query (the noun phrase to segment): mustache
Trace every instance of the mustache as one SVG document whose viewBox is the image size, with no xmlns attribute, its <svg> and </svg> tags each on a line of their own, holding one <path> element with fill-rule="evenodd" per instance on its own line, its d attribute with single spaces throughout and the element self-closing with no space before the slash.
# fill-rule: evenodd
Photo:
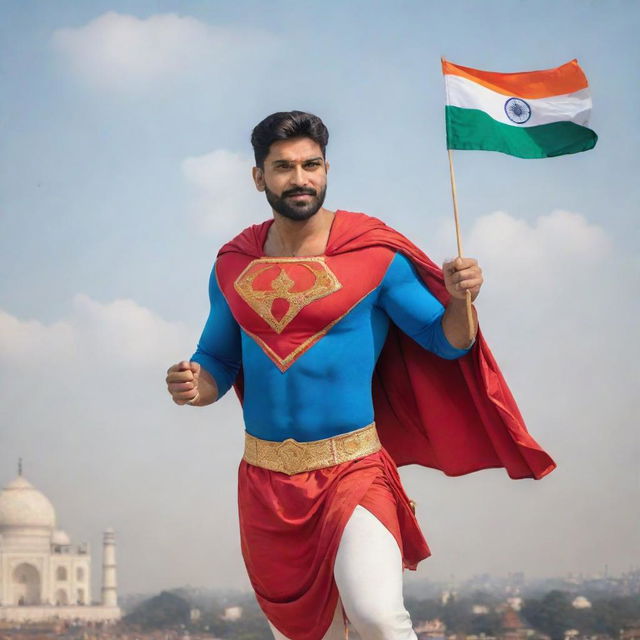
<svg viewBox="0 0 640 640">
<path fill-rule="evenodd" d="M 288 190 L 282 193 L 281 197 L 283 198 L 294 195 L 301 195 L 303 194 L 308 195 L 317 196 L 317 191 L 313 189 L 309 188 L 297 188 L 295 189 Z"/>
</svg>

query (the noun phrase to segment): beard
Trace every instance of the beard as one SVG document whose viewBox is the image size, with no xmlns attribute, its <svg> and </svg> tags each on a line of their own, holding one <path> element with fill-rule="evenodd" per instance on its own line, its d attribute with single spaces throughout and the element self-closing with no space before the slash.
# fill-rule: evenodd
<svg viewBox="0 0 640 640">
<path fill-rule="evenodd" d="M 307 220 L 317 213 L 324 203 L 326 192 L 326 184 L 319 193 L 315 189 L 309 188 L 302 188 L 292 189 L 285 191 L 279 196 L 274 193 L 265 185 L 265 192 L 267 200 L 272 209 L 284 217 L 294 221 L 303 221 Z M 294 200 L 290 200 L 289 197 L 298 194 L 307 194 L 311 196 L 308 200 L 298 202 Z"/>
</svg>

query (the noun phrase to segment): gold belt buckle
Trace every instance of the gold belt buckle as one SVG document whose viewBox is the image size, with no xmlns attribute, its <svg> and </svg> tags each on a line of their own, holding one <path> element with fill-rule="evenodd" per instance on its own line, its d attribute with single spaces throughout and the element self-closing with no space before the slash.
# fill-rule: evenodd
<svg viewBox="0 0 640 640">
<path fill-rule="evenodd" d="M 281 461 L 282 469 L 287 475 L 292 475 L 299 472 L 304 469 L 307 457 L 305 447 L 295 439 L 289 438 L 279 444 L 275 449 L 276 456 Z"/>
</svg>

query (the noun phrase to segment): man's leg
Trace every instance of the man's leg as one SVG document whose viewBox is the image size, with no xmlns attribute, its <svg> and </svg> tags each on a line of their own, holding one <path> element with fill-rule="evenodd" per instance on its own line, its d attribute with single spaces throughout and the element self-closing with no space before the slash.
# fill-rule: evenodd
<svg viewBox="0 0 640 640">
<path fill-rule="evenodd" d="M 334 566 L 334 575 L 347 616 L 363 640 L 416 640 L 409 615 L 404 606 L 402 592 L 402 558 L 395 538 L 381 522 L 365 508 L 358 505 L 343 531 Z M 322 640 L 342 640 L 344 636 L 344 625 L 341 606 L 339 602 L 331 625 Z M 277 630 L 270 624 L 275 640 L 290 640 Z"/>
<path fill-rule="evenodd" d="M 344 624 L 341 605 L 339 601 L 331 625 L 323 637 L 323 640 L 344 640 L 345 633 L 344 630 Z M 270 623 L 269 624 L 275 640 L 289 640 Z"/>
<path fill-rule="evenodd" d="M 404 606 L 402 591 L 402 558 L 397 542 L 385 526 L 368 510 L 358 504 L 344 530 L 335 560 L 334 575 L 347 616 L 363 640 L 416 640 L 409 615 Z"/>
</svg>

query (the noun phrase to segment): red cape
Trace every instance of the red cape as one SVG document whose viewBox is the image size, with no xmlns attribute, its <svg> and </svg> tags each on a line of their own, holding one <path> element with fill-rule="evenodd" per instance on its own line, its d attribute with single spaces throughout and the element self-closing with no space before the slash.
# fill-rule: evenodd
<svg viewBox="0 0 640 640">
<path fill-rule="evenodd" d="M 538 445 L 528 432 L 514 399 L 480 330 L 470 353 L 456 360 L 445 360 L 425 350 L 392 324 L 375 370 L 373 381 L 373 397 L 376 422 L 381 441 L 397 465 L 417 464 L 438 469 L 453 477 L 487 468 L 504 467 L 511 478 L 542 478 L 557 466 L 549 455 Z M 401 253 L 411 260 L 431 292 L 446 306 L 450 296 L 445 287 L 441 269 L 405 237 L 378 219 L 359 213 L 337 211 L 325 253 L 329 256 L 373 246 L 382 246 Z M 264 256 L 263 247 L 272 219 L 248 228 L 221 249 L 218 255 L 235 252 L 258 258 Z M 233 386 L 242 402 L 242 377 L 241 373 Z"/>
</svg>

